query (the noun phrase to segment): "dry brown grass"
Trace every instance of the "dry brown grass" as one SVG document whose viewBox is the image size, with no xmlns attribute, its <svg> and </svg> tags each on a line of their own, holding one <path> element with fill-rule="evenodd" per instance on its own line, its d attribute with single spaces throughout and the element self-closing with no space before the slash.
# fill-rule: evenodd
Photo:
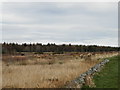
<svg viewBox="0 0 120 90">
<path fill-rule="evenodd" d="M 79 76 L 81 74 L 86 71 L 91 67 L 95 65 L 95 64 L 99 62 L 97 59 L 100 58 L 104 58 L 109 56 L 116 55 L 116 53 L 112 54 L 111 53 L 109 54 L 97 54 L 96 56 L 92 57 L 92 61 L 86 60 L 88 61 L 81 61 L 81 59 L 77 58 L 71 58 L 67 56 L 66 58 L 63 58 L 62 56 L 63 61 L 61 61 L 60 56 L 58 56 L 60 60 L 56 59 L 55 59 L 52 57 L 52 59 L 48 59 L 42 58 L 43 59 L 33 58 L 37 61 L 34 61 L 28 60 L 27 63 L 33 63 L 30 65 L 13 65 L 5 66 L 6 62 L 3 62 L 3 73 L 2 71 L 3 76 L 2 87 L 5 88 L 57 88 L 61 87 L 67 83 L 68 82 Z M 47 63 L 47 64 L 32 65 L 36 62 L 36 63 L 40 62 Z M 52 63 L 52 60 L 53 59 L 53 64 L 48 64 L 48 60 L 51 60 Z M 62 64 L 60 63 L 57 62 L 62 62 Z M 68 58 L 68 61 L 67 59 Z"/>
<path fill-rule="evenodd" d="M 2 69 L 1 60 L 0 63 L 0 90 L 2 87 Z"/>
<path fill-rule="evenodd" d="M 71 61 L 72 62 L 68 62 L 64 64 L 45 65 L 34 65 L 18 66 L 4 66 L 3 69 L 3 87 L 7 87 L 22 88 L 39 88 L 48 87 L 46 88 L 60 87 L 66 83 L 66 82 L 71 80 L 78 76 L 82 73 L 86 71 L 89 68 L 95 64 L 95 62 L 91 63 L 90 64 L 85 62 Z"/>
<path fill-rule="evenodd" d="M 2 55 L 0 53 L 0 89 L 2 89 Z"/>
</svg>

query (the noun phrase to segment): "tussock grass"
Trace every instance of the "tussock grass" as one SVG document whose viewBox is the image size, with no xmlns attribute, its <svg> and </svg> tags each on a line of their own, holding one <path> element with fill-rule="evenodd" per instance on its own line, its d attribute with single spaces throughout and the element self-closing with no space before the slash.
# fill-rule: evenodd
<svg viewBox="0 0 120 90">
<path fill-rule="evenodd" d="M 85 62 L 71 61 L 72 62 L 68 62 L 64 64 L 45 65 L 35 65 L 19 66 L 5 66 L 3 70 L 3 87 L 10 88 L 43 88 L 47 87 L 48 88 L 59 87 L 63 86 L 66 82 L 73 80 L 74 78 L 78 76 L 82 73 L 84 72 L 95 64 L 96 64 L 96 62 L 90 63 L 91 64 Z"/>
<path fill-rule="evenodd" d="M 19 64 L 22 63 L 18 61 L 16 65 L 16 62 L 14 63 L 15 65 L 10 65 L 6 66 L 6 62 L 3 62 L 2 73 L 2 79 L 3 77 L 2 83 L 2 87 L 5 88 L 59 88 L 66 84 L 68 82 L 74 79 L 84 72 L 86 71 L 97 63 L 99 62 L 98 58 L 103 58 L 108 57 L 108 54 L 97 54 L 96 56 L 92 56 L 92 60 L 84 60 L 86 59 L 81 60 L 78 56 L 80 55 L 72 56 L 58 56 L 60 55 L 53 57 L 55 56 L 50 57 L 53 59 L 48 59 L 48 58 L 46 55 L 45 58 L 41 57 L 40 58 L 36 58 L 36 57 L 31 60 L 28 59 L 27 62 L 25 59 L 25 65 Z M 117 55 L 115 54 L 117 53 L 113 54 L 109 53 L 109 56 Z M 78 57 L 77 59 L 75 58 L 76 56 Z M 48 64 L 51 63 L 53 64 Z M 20 56 L 19 58 L 21 58 Z M 22 61 L 24 61 L 23 59 Z M 41 64 L 38 64 L 39 63 Z"/>
</svg>

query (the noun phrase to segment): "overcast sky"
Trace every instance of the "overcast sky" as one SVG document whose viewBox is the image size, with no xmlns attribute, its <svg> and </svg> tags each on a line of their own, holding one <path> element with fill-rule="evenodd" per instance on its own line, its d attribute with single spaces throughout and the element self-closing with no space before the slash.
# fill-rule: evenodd
<svg viewBox="0 0 120 90">
<path fill-rule="evenodd" d="M 118 9 L 117 2 L 115 3 L 102 2 L 96 3 L 92 2 L 88 3 L 89 2 L 83 3 L 84 2 L 74 3 L 53 3 L 45 2 L 47 3 L 39 2 L 34 3 L 32 2 L 26 2 L 13 3 L 8 2 L 4 3 L 3 2 L 2 13 L 2 42 L 7 42 L 28 43 L 37 43 L 37 42 L 46 44 L 47 43 L 52 43 L 61 44 L 65 43 L 66 44 L 71 43 L 71 44 L 100 45 L 114 46 L 118 46 Z"/>
</svg>

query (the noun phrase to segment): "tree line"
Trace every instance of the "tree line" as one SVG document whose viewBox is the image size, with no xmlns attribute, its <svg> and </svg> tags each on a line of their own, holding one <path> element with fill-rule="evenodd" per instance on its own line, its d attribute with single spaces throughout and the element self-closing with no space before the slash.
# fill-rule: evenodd
<svg viewBox="0 0 120 90">
<path fill-rule="evenodd" d="M 56 45 L 55 43 L 53 44 L 49 44 L 51 43 L 45 44 L 47 45 L 40 43 L 32 44 L 22 43 L 24 44 L 12 43 L 4 43 L 6 42 L 2 43 L 2 53 L 5 54 L 10 54 L 18 52 L 34 52 L 38 53 L 49 52 L 59 53 L 68 52 L 102 52 L 106 51 L 104 52 L 113 51 L 118 51 L 119 48 L 117 47 L 104 46 L 90 45 L 74 45 L 68 44 Z"/>
</svg>

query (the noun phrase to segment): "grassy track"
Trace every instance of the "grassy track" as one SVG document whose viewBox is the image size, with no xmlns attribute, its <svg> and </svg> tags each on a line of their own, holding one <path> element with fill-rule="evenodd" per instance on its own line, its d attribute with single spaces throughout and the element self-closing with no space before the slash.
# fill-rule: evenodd
<svg viewBox="0 0 120 90">
<path fill-rule="evenodd" d="M 96 88 L 118 88 L 118 58 L 120 58 L 120 56 L 114 56 L 116 57 L 107 58 L 111 61 L 105 65 L 104 68 L 93 77 L 94 82 L 96 86 Z"/>
</svg>

